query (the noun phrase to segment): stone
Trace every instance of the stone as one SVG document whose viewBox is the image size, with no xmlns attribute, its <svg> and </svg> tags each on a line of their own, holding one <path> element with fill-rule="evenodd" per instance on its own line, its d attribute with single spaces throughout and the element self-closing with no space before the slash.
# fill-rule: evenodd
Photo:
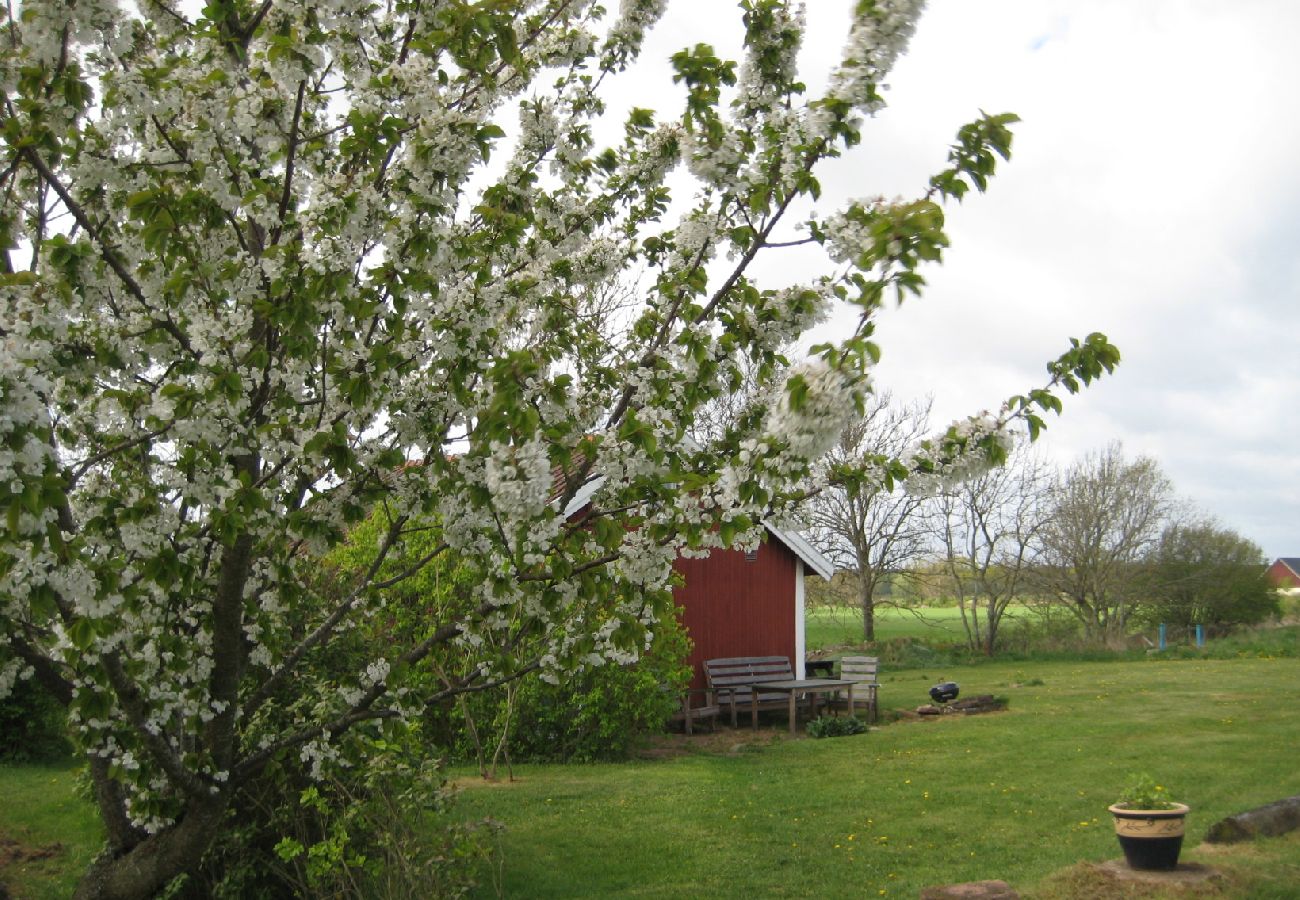
<svg viewBox="0 0 1300 900">
<path fill-rule="evenodd" d="M 1175 869 L 1167 871 L 1153 871 L 1132 869 L 1124 859 L 1120 858 L 1092 866 L 1095 870 L 1116 882 L 1131 883 L 1153 886 L 1183 887 L 1210 884 L 1223 879 L 1222 873 L 1208 866 L 1187 862 L 1179 863 Z"/>
<path fill-rule="evenodd" d="M 943 886 L 925 887 L 920 894 L 920 900 L 1019 900 L 1020 895 L 1006 882 L 1001 880 L 988 880 L 976 882 L 961 883 Z"/>
</svg>

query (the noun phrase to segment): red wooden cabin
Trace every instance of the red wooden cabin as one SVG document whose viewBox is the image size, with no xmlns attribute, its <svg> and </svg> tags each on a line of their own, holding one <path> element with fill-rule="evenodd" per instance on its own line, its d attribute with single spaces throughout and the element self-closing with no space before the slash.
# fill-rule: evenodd
<svg viewBox="0 0 1300 900">
<path fill-rule="evenodd" d="M 834 574 L 833 566 L 798 534 L 767 525 L 767 538 L 753 554 L 738 550 L 715 550 L 705 559 L 679 558 L 674 565 L 686 582 L 674 591 L 674 599 L 682 609 L 681 619 L 694 644 L 689 661 L 693 671 L 692 687 L 705 688 L 702 661 L 713 658 L 780 655 L 790 659 L 795 672 L 802 675 L 805 655 L 805 575 L 809 570 L 828 579 Z"/>
<path fill-rule="evenodd" d="M 706 687 L 702 661 L 713 658 L 782 655 L 790 659 L 794 671 L 802 676 L 805 656 L 805 573 L 811 571 L 829 580 L 835 567 L 801 535 L 765 522 L 766 538 L 755 553 L 715 549 L 705 558 L 678 558 L 674 564 L 685 583 L 673 591 L 676 604 L 683 609 L 681 618 L 694 644 L 690 657 L 693 689 Z M 583 483 L 563 510 L 566 518 L 579 517 L 604 479 L 599 475 Z M 563 492 L 564 473 L 556 471 L 557 497 Z"/>
</svg>

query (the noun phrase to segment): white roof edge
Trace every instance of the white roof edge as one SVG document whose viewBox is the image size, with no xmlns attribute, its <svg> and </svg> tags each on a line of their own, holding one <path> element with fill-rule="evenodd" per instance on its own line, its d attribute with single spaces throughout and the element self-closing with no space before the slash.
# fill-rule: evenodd
<svg viewBox="0 0 1300 900">
<path fill-rule="evenodd" d="M 782 529 L 769 521 L 763 520 L 762 524 L 779 540 L 784 544 L 814 572 L 829 581 L 833 576 L 835 571 L 834 564 L 822 554 L 805 538 L 797 532 Z"/>
<path fill-rule="evenodd" d="M 814 572 L 827 580 L 831 579 L 835 571 L 834 565 L 798 532 L 782 529 L 766 519 L 761 522 L 767 530 L 787 547 Z M 566 520 L 581 511 L 605 482 L 607 476 L 598 475 L 583 484 L 561 513 Z"/>
<path fill-rule="evenodd" d="M 562 513 L 563 519 L 568 519 L 580 512 L 589 502 L 606 480 L 606 476 L 598 475 L 584 483 L 579 487 L 571 501 L 567 504 Z"/>
</svg>

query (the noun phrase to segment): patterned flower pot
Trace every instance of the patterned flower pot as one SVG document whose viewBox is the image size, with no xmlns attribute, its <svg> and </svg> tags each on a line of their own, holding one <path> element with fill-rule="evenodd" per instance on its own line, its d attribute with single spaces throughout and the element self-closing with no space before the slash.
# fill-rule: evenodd
<svg viewBox="0 0 1300 900">
<path fill-rule="evenodd" d="M 1108 808 L 1114 817 L 1115 829 L 1129 867 L 1141 870 L 1172 870 L 1176 868 L 1183 840 L 1185 820 L 1190 808 L 1184 804 L 1173 804 L 1173 808 L 1160 810 L 1127 809 L 1114 804 Z"/>
</svg>

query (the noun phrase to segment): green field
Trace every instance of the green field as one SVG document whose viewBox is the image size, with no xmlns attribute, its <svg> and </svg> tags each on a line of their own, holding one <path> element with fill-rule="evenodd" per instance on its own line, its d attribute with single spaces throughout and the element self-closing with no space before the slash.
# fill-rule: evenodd
<svg viewBox="0 0 1300 900">
<path fill-rule="evenodd" d="M 1300 718 L 1279 702 L 1278 687 L 1300 679 L 1300 659 L 994 664 L 942 673 L 961 682 L 964 693 L 994 693 L 1011 699 L 1008 713 L 899 722 L 860 736 L 821 741 L 784 739 L 781 727 L 755 734 L 743 728 L 681 758 L 613 766 L 520 767 L 514 784 L 482 786 L 470 778 L 456 808 L 469 817 L 490 816 L 507 824 L 501 881 L 506 897 L 779 897 L 916 896 L 922 886 L 999 877 L 1040 896 L 1074 896 L 1049 877 L 1085 861 L 1102 861 L 1119 855 L 1105 810 L 1132 773 L 1147 770 L 1193 806 L 1188 856 L 1229 867 L 1241 896 L 1293 897 L 1300 874 L 1300 840 L 1274 840 L 1240 863 L 1194 848 L 1209 824 L 1229 814 L 1300 792 L 1294 747 L 1300 746 Z M 881 701 L 886 708 L 915 706 L 939 672 L 886 674 Z"/>
<path fill-rule="evenodd" d="M 962 643 L 967 640 L 959 609 L 955 606 L 915 608 L 883 607 L 876 610 L 876 642 L 885 642 L 905 638 L 932 643 Z M 862 644 L 863 632 L 860 610 L 855 608 L 822 606 L 808 611 L 806 618 L 806 639 L 809 650 L 829 650 Z M 1006 627 L 1010 627 L 1018 618 L 1026 615 L 1022 607 L 1013 607 L 1007 612 Z"/>
<path fill-rule="evenodd" d="M 1300 792 L 1300 767 L 1294 765 L 1300 722 L 1286 698 L 1300 677 L 1300 658 L 1180 659 L 1166 658 L 1106 662 L 990 662 L 941 670 L 885 670 L 880 696 L 887 717 L 925 701 L 927 687 L 940 677 L 956 679 L 965 695 L 989 693 L 1009 698 L 1009 711 L 978 716 L 896 721 L 858 736 L 821 740 L 787 738 L 783 722 L 664 741 L 656 758 L 611 765 L 515 766 L 516 782 L 488 784 L 463 771 L 453 815 L 466 819 L 493 818 L 505 824 L 500 870 L 485 873 L 481 896 L 530 897 L 914 897 L 927 884 L 1003 878 L 1028 898 L 1107 897 L 1084 864 L 1119 856 L 1105 810 L 1133 772 L 1148 771 L 1193 808 L 1185 857 L 1220 868 L 1227 880 L 1215 897 L 1294 898 L 1300 879 L 1300 837 L 1293 835 L 1226 851 L 1197 845 L 1210 824 L 1227 815 Z M 59 845 L 52 858 L 0 869 L 0 878 L 20 897 L 63 897 L 98 845 L 98 833 L 89 806 L 76 798 L 70 767 L 0 766 L 0 837 L 34 850 Z"/>
</svg>

